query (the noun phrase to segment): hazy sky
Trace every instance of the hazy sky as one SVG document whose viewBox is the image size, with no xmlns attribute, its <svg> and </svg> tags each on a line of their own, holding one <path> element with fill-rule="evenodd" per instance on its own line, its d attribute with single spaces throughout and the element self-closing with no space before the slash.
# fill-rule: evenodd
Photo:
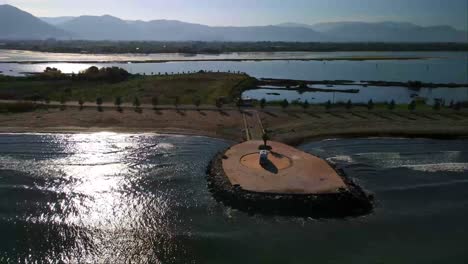
<svg viewBox="0 0 468 264">
<path fill-rule="evenodd" d="M 183 0 L 59 0 L 0 0 L 0 3 L 6 3 L 16 6 L 37 16 L 61 16 L 98 15 L 108 14 L 126 19 L 140 19 L 144 20 L 159 19 L 173 19 L 212 25 L 265 25 L 286 22 L 294 22 L 312 24 L 318 22 L 343 21 L 385 21 L 389 20 L 411 22 L 422 25 L 450 25 L 460 29 L 468 29 L 468 0 Z"/>
</svg>

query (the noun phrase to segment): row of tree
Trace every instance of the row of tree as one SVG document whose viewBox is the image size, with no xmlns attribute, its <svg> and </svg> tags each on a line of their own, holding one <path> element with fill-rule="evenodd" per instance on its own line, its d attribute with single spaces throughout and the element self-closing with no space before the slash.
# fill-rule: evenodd
<svg viewBox="0 0 468 264">
<path fill-rule="evenodd" d="M 121 111 L 121 107 L 124 102 L 123 98 L 121 96 L 117 96 L 114 101 L 114 104 L 120 112 Z M 215 105 L 219 110 L 225 105 L 225 98 L 221 97 L 215 101 Z M 463 104 L 459 103 L 455 103 L 451 101 L 448 107 L 457 111 L 461 110 Z M 134 97 L 132 104 L 136 109 L 139 109 L 141 105 L 141 101 L 138 97 Z M 193 105 L 199 108 L 202 102 L 200 97 L 194 97 L 192 101 Z M 151 100 L 154 109 L 156 109 L 159 104 L 159 96 L 154 96 Z M 393 100 L 386 104 L 387 109 L 392 110 L 396 109 L 396 102 Z M 408 110 L 415 111 L 417 107 L 417 102 L 413 100 L 408 105 Z M 286 99 L 280 102 L 280 105 L 284 110 L 292 104 Z M 373 100 L 369 100 L 367 104 L 365 105 L 369 111 L 373 110 L 375 107 Z M 307 100 L 298 104 L 306 111 L 310 106 L 310 104 Z M 437 100 L 433 106 L 433 110 L 440 110 L 443 106 L 441 102 Z M 351 110 L 355 106 L 350 99 L 344 105 L 346 109 Z M 177 96 L 173 98 L 173 104 L 177 109 L 180 104 L 180 97 Z M 330 100 L 323 105 L 327 111 L 331 109 L 333 105 Z M 263 109 L 266 107 L 267 103 L 266 99 L 262 99 L 259 103 L 260 108 Z M 103 103 L 102 97 L 98 97 L 96 100 L 96 106 L 101 107 Z M 66 103 L 66 97 L 62 96 L 60 99 L 61 106 L 64 107 Z M 243 104 L 242 100 L 238 99 L 236 102 L 236 106 L 240 108 Z M 82 109 L 84 104 L 85 103 L 83 99 L 79 99 L 78 103 Z M 46 98 L 44 103 L 49 104 L 50 100 Z M 364 104 L 356 104 L 361 106 Z"/>
<path fill-rule="evenodd" d="M 448 107 L 457 111 L 461 110 L 462 106 L 460 102 L 455 103 L 451 101 Z M 417 105 L 416 101 L 412 100 L 408 105 L 408 110 L 412 111 L 416 110 Z M 439 100 L 436 100 L 433 106 L 433 110 L 440 110 L 443 105 Z M 386 103 L 388 109 L 393 111 L 396 107 L 396 104 L 394 100 Z M 369 111 L 374 109 L 375 105 L 372 99 L 365 105 Z M 280 106 L 284 109 L 288 108 L 290 104 L 286 99 L 280 102 Z M 349 110 L 353 108 L 354 105 L 350 99 L 345 104 L 345 108 Z M 304 110 L 308 109 L 310 105 L 306 99 L 304 102 L 297 104 L 301 105 Z M 324 105 L 326 110 L 330 110 L 333 105 L 329 99 Z M 265 98 L 260 101 L 260 106 L 263 110 L 265 108 L 267 103 Z M 361 106 L 364 104 L 356 104 Z"/>
</svg>

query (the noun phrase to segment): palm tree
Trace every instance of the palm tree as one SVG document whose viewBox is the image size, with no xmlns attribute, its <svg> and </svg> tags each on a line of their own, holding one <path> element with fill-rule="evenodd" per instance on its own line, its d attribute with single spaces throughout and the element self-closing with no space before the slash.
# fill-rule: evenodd
<svg viewBox="0 0 468 264">
<path fill-rule="evenodd" d="M 78 101 L 78 103 L 80 107 L 80 109 L 79 107 L 80 111 L 83 109 L 84 101 L 81 97 Z"/>
<path fill-rule="evenodd" d="M 135 97 L 133 103 L 134 108 L 135 106 L 135 111 L 139 111 L 140 109 L 141 104 L 139 98 L 137 97 Z"/>
<path fill-rule="evenodd" d="M 102 112 L 103 109 L 102 108 L 103 101 L 102 97 L 98 97 L 97 99 L 96 97 L 96 103 L 98 107 L 98 111 L 101 112 Z"/>
<path fill-rule="evenodd" d="M 325 108 L 327 112 L 331 109 L 332 105 L 331 101 L 329 100 L 328 100 L 325 105 Z"/>
<path fill-rule="evenodd" d="M 408 110 L 412 111 L 413 112 L 416 108 L 416 103 L 413 99 L 408 106 Z"/>
<path fill-rule="evenodd" d="M 302 106 L 304 110 L 304 113 L 309 107 L 310 106 L 308 101 L 306 99 L 305 101 L 302 105 Z"/>
<path fill-rule="evenodd" d="M 122 101 L 122 97 L 120 96 L 118 96 L 115 98 L 114 105 L 117 106 L 117 111 L 121 112 L 122 111 L 121 107 Z"/>
<path fill-rule="evenodd" d="M 223 106 L 223 102 L 222 98 L 218 98 L 215 103 L 216 106 L 220 111 Z"/>
<path fill-rule="evenodd" d="M 346 105 L 346 109 L 349 110 L 351 109 L 353 105 L 352 106 L 352 101 L 350 100 L 348 100 Z"/>
<path fill-rule="evenodd" d="M 195 97 L 193 100 L 193 103 L 196 107 L 198 111 L 201 104 L 201 99 L 199 97 Z"/>
<path fill-rule="evenodd" d="M 44 99 L 44 101 L 46 105 L 47 109 L 49 107 L 50 103 L 50 98 L 46 96 Z"/>
<path fill-rule="evenodd" d="M 65 110 L 66 106 L 66 98 L 63 94 L 60 98 L 60 103 L 61 107 L 60 108 L 62 111 Z"/>
<path fill-rule="evenodd" d="M 433 108 L 433 110 L 438 111 L 440 110 L 441 106 L 440 100 L 439 102 L 438 100 L 434 103 Z"/>
<path fill-rule="evenodd" d="M 241 111 L 241 107 L 243 106 L 243 102 L 242 98 L 238 98 L 236 101 L 236 105 L 239 111 Z"/>
<path fill-rule="evenodd" d="M 264 109 L 266 105 L 266 99 L 264 98 L 263 97 L 260 101 L 260 105 L 261 109 Z"/>
<path fill-rule="evenodd" d="M 283 109 L 284 111 L 289 105 L 289 101 L 285 99 L 281 102 L 281 106 Z"/>
<path fill-rule="evenodd" d="M 156 110 L 157 106 L 159 103 L 159 98 L 157 96 L 153 96 L 152 98 L 152 102 L 153 108 L 154 109 Z"/>
<path fill-rule="evenodd" d="M 267 132 L 268 131 L 264 131 L 262 135 L 262 139 L 264 143 L 264 147 L 267 147 L 267 141 L 271 139 L 270 138 Z"/>
<path fill-rule="evenodd" d="M 388 106 L 388 109 L 392 111 L 395 109 L 395 102 L 393 99 Z"/>
<path fill-rule="evenodd" d="M 373 110 L 374 108 L 374 104 L 372 99 L 371 98 L 368 102 L 367 107 L 369 111 Z"/>
<path fill-rule="evenodd" d="M 174 104 L 177 109 L 180 103 L 180 99 L 179 96 L 176 96 L 174 99 Z"/>
</svg>

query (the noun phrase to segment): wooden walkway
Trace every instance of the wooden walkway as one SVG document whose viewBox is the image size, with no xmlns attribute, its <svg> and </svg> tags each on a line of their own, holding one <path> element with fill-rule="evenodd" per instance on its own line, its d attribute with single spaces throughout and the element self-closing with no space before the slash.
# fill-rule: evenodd
<svg viewBox="0 0 468 264">
<path fill-rule="evenodd" d="M 264 132 L 264 128 L 260 118 L 258 112 L 254 110 L 247 110 L 243 112 L 244 130 L 246 134 L 246 137 L 245 135 L 247 141 L 252 140 L 261 140 Z"/>
</svg>

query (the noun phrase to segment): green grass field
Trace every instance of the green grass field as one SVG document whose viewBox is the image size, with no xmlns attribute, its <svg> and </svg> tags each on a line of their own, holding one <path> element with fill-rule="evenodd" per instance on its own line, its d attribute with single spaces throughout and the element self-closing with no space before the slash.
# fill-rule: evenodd
<svg viewBox="0 0 468 264">
<path fill-rule="evenodd" d="M 245 88 L 253 86 L 255 79 L 243 74 L 221 73 L 194 73 L 190 74 L 151 76 L 132 76 L 128 80 L 116 83 L 101 81 L 51 80 L 37 80 L 29 78 L 18 78 L 4 77 L 0 78 L 0 100 L 38 100 L 42 101 L 46 98 L 52 101 L 60 101 L 63 97 L 68 101 L 77 101 L 82 98 L 85 102 L 95 102 L 97 97 L 101 97 L 106 102 L 114 102 L 116 97 L 122 97 L 124 103 L 131 103 L 137 96 L 142 103 L 150 104 L 153 97 L 158 97 L 159 104 L 173 104 L 177 96 L 180 104 L 193 104 L 194 98 L 199 98 L 202 104 L 214 104 L 218 98 L 223 97 L 229 102 L 233 102 Z"/>
</svg>

